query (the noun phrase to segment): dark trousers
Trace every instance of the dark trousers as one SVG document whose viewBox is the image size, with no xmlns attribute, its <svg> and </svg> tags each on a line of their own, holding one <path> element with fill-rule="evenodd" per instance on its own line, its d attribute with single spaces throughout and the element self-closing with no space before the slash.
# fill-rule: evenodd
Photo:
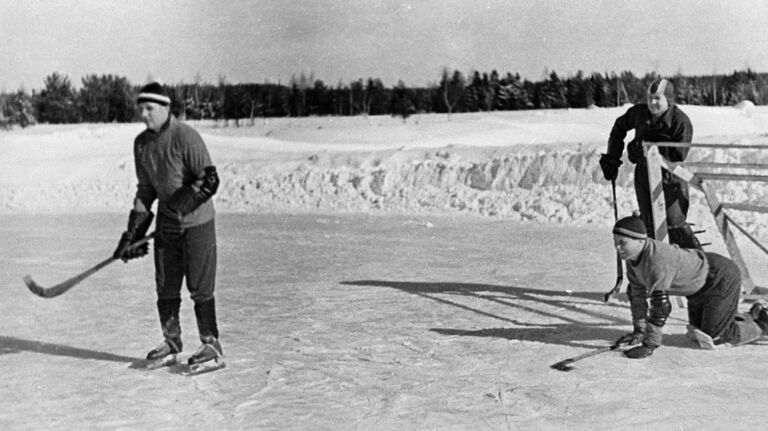
<svg viewBox="0 0 768 431">
<path fill-rule="evenodd" d="M 206 223 L 186 229 L 180 236 L 174 238 L 161 236 L 154 242 L 154 253 L 156 288 L 158 299 L 172 299 L 180 297 L 181 286 L 184 278 L 192 299 L 196 304 L 210 300 L 214 297 L 214 293 L 217 257 L 215 223 L 213 219 Z"/>
<path fill-rule="evenodd" d="M 735 319 L 737 312 L 741 288 L 741 274 L 739 269 L 733 261 L 716 253 L 705 253 L 709 264 L 709 272 L 704 285 L 696 294 L 687 297 L 689 323 L 712 337 L 715 344 L 730 343 L 738 343 L 740 332 Z"/>
<path fill-rule="evenodd" d="M 675 177 L 670 173 L 666 171 L 662 171 L 663 175 L 662 186 L 665 201 L 666 215 L 666 219 L 668 228 L 672 228 L 680 226 L 686 223 L 687 215 L 689 207 L 689 193 L 688 184 L 683 180 Z M 639 163 L 635 168 L 634 184 L 638 206 L 643 221 L 650 238 L 655 238 L 655 230 L 653 220 L 651 194 L 646 165 Z"/>
</svg>

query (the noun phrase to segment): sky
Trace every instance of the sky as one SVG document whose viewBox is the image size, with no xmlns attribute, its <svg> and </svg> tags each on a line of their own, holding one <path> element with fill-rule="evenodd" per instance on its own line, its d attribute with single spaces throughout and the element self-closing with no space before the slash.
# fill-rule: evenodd
<svg viewBox="0 0 768 431">
<path fill-rule="evenodd" d="M 42 89 L 45 77 L 55 72 L 66 75 L 77 88 L 86 74 L 112 74 L 125 77 L 136 86 L 152 79 L 167 83 L 217 82 L 223 78 L 227 83 L 258 82 L 287 83 L 303 74 L 332 86 L 370 77 L 380 79 L 389 87 L 401 80 L 410 87 L 438 82 L 444 68 L 464 72 L 518 73 L 525 79 L 540 80 L 553 70 L 563 77 L 583 72 L 620 72 L 701 75 L 747 69 L 768 73 L 768 2 L 757 0 L 706 1 L 702 0 L 649 1 L 637 0 L 419 0 L 218 0 L 118 0 L 0 0 L 0 91 Z"/>
</svg>

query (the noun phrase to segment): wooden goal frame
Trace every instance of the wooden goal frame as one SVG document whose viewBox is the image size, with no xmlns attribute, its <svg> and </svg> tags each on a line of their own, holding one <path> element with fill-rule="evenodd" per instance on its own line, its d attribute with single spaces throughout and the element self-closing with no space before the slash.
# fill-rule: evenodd
<svg viewBox="0 0 768 431">
<path fill-rule="evenodd" d="M 743 259 L 732 228 L 736 229 L 768 255 L 768 249 L 750 234 L 731 217 L 726 210 L 746 211 L 768 213 L 768 206 L 759 205 L 752 202 L 722 202 L 717 195 L 715 189 L 712 185 L 712 181 L 729 181 L 768 182 L 768 175 L 757 175 L 749 173 L 738 173 L 739 170 L 768 170 L 768 164 L 742 163 L 670 162 L 659 153 L 658 147 L 703 148 L 737 150 L 768 150 L 768 145 L 742 145 L 662 142 L 643 142 L 643 149 L 647 160 L 649 184 L 651 192 L 652 210 L 656 239 L 663 241 L 668 240 L 667 235 L 666 210 L 662 186 L 662 168 L 687 182 L 689 186 L 703 192 L 707 203 L 730 256 L 739 268 L 742 276 L 742 292 L 748 296 L 768 294 L 768 289 L 756 286 Z M 717 173 L 705 172 L 709 169 L 727 170 L 729 173 Z"/>
</svg>

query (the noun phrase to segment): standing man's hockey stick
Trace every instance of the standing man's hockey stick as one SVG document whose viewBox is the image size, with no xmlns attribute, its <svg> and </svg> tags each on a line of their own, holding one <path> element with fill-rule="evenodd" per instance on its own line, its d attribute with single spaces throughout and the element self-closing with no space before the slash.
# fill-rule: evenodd
<svg viewBox="0 0 768 431">
<path fill-rule="evenodd" d="M 111 263 L 119 259 L 111 256 L 89 269 L 57 285 L 47 288 L 40 286 L 28 274 L 23 278 L 25 283 L 31 292 L 38 296 L 45 298 L 50 298 L 58 296 L 66 292 L 85 279 Z M 130 249 L 135 248 L 144 244 L 151 240 L 155 236 L 154 232 L 131 244 Z"/>
<path fill-rule="evenodd" d="M 616 254 L 617 276 L 616 282 L 613 288 L 604 295 L 604 302 L 608 301 L 612 295 L 615 295 L 619 293 L 623 280 L 623 264 L 618 252 L 617 250 Z M 615 221 L 618 221 L 618 215 L 616 193 L 616 189 L 615 180 L 612 180 L 611 184 L 612 186 L 613 208 Z"/>
</svg>

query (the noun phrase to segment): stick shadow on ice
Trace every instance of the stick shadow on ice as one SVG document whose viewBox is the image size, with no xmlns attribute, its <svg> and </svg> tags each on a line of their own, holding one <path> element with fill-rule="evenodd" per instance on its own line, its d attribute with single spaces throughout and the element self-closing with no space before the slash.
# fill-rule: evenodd
<svg viewBox="0 0 768 431">
<path fill-rule="evenodd" d="M 83 359 L 117 362 L 127 362 L 133 364 L 142 360 L 138 358 L 130 357 L 110 353 L 91 350 L 58 344 L 29 340 L 6 336 L 0 336 L 0 354 L 9 354 L 25 352 L 41 353 L 46 355 L 61 356 Z"/>
<path fill-rule="evenodd" d="M 380 287 L 388 287 L 477 314 L 486 318 L 496 319 L 512 326 L 475 329 L 445 328 L 431 328 L 430 331 L 447 336 L 491 337 L 581 347 L 594 348 L 596 340 L 605 340 L 606 346 L 631 329 L 628 305 L 621 303 L 604 303 L 602 292 L 576 292 L 568 293 L 532 288 L 474 283 L 367 280 L 341 281 L 345 285 Z M 488 304 L 508 306 L 515 311 L 508 314 L 490 312 L 491 307 L 482 307 L 481 302 L 471 306 L 461 302 L 456 296 L 485 300 Z M 697 348 L 683 334 L 666 334 L 665 345 L 678 347 Z M 527 321 L 519 316 L 532 316 Z"/>
</svg>

